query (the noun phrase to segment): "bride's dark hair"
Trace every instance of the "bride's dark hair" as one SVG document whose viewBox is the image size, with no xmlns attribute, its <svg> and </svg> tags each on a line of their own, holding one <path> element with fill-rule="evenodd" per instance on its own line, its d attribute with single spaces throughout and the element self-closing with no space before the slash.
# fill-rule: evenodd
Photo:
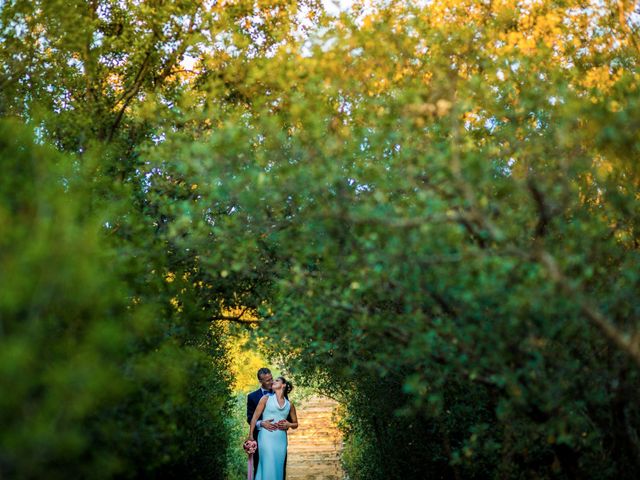
<svg viewBox="0 0 640 480">
<path fill-rule="evenodd" d="M 281 376 L 277 379 L 282 381 L 284 385 L 283 389 L 284 397 L 288 399 L 288 397 L 289 393 L 294 389 L 293 384 L 282 376 Z"/>
</svg>

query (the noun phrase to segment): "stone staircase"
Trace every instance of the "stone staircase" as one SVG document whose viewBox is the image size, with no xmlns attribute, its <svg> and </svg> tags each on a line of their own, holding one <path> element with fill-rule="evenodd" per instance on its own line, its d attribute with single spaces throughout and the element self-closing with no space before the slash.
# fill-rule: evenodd
<svg viewBox="0 0 640 480">
<path fill-rule="evenodd" d="M 340 463 L 340 456 L 343 444 L 341 435 L 335 423 L 335 414 L 338 403 L 326 397 L 315 396 L 299 402 L 295 402 L 300 425 L 298 429 L 289 431 L 288 444 L 287 480 L 342 480 L 344 476 Z"/>
</svg>

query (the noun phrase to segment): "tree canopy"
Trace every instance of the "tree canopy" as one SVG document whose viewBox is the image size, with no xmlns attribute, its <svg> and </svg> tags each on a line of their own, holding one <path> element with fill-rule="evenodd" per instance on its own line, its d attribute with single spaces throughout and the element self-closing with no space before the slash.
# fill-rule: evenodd
<svg viewBox="0 0 640 480">
<path fill-rule="evenodd" d="M 0 218 L 13 227 L 2 254 L 15 268 L 2 273 L 2 345 L 22 344 L 6 351 L 1 382 L 13 382 L 31 353 L 37 373 L 25 376 L 0 413 L 12 418 L 40 388 L 47 402 L 35 406 L 46 419 L 57 404 L 56 387 L 33 379 L 45 372 L 45 358 L 60 368 L 115 362 L 99 380 L 113 386 L 113 393 L 89 394 L 78 415 L 90 423 L 106 417 L 117 426 L 126 419 L 131 436 L 116 442 L 155 453 L 146 474 L 177 475 L 190 465 L 192 475 L 223 474 L 211 455 L 226 450 L 223 423 L 228 396 L 227 325 L 245 324 L 292 373 L 344 402 L 347 445 L 344 459 L 350 478 L 635 478 L 640 472 L 640 411 L 635 400 L 640 362 L 639 281 L 640 94 L 638 90 L 639 18 L 633 2 L 521 1 L 355 2 L 344 11 L 326 10 L 321 2 L 268 1 L 178 2 L 15 0 L 0 3 L 0 115 L 25 122 L 32 138 L 14 123 L 3 123 L 4 194 Z M 33 462 L 24 453 L 39 450 L 23 438 L 18 424 L 5 432 L 0 453 L 0 471 L 34 477 L 26 466 L 67 461 L 92 469 L 106 459 L 87 460 L 91 445 L 110 445 L 114 438 L 73 422 L 74 448 Z M 78 343 L 59 342 L 60 352 L 45 357 L 41 311 L 29 305 L 45 305 L 60 336 L 75 335 L 78 318 L 92 334 Z M 103 475 L 141 472 L 129 450 L 107 449 L 114 466 Z M 148 420 L 139 414 L 149 402 L 159 408 Z M 113 339 L 113 352 L 100 350 L 101 336 Z M 220 434 L 215 440 L 196 439 L 198 431 Z M 71 243 L 59 246 L 66 232 L 74 232 Z"/>
</svg>

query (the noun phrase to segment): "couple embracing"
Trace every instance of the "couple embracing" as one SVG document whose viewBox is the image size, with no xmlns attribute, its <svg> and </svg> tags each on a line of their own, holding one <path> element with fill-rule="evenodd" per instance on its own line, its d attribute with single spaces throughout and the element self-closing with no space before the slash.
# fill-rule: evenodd
<svg viewBox="0 0 640 480">
<path fill-rule="evenodd" d="M 274 380 L 269 369 L 262 368 L 256 373 L 261 387 L 247 396 L 247 421 L 249 425 L 249 435 L 247 441 L 256 440 L 258 444 L 253 463 L 255 475 L 255 480 L 284 480 L 285 476 L 287 449 L 287 432 L 289 428 L 294 429 L 298 427 L 298 422 L 295 407 L 287 398 L 294 386 L 282 376 Z"/>
</svg>

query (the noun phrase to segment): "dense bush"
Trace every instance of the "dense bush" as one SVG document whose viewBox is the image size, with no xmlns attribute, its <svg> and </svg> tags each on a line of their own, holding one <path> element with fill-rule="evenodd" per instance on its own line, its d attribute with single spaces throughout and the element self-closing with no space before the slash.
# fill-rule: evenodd
<svg viewBox="0 0 640 480">
<path fill-rule="evenodd" d="M 0 251 L 0 310 L 2 321 L 0 341 L 0 417 L 3 427 L 0 433 L 0 473 L 8 478 L 68 478 L 159 477 L 224 478 L 224 455 L 227 438 L 226 417 L 229 379 L 223 372 L 227 362 L 211 336 L 200 334 L 200 345 L 189 346 L 184 335 L 167 335 L 171 305 L 144 300 L 145 292 L 133 289 L 121 280 L 127 250 L 117 250 L 101 237 L 100 217 L 86 208 L 87 198 L 76 184 L 72 162 L 66 157 L 33 143 L 33 133 L 15 122 L 3 121 L 0 125 L 0 157 L 3 173 L 0 203 L 0 218 L 4 226 Z"/>
<path fill-rule="evenodd" d="M 171 224 L 171 216 L 163 216 L 138 169 L 137 146 L 152 135 L 151 125 L 131 115 L 130 107 L 155 88 L 170 96 L 172 87 L 161 84 L 161 71 L 166 78 L 179 58 L 162 48 L 175 42 L 182 32 L 158 34 L 173 14 L 197 14 L 197 5 L 151 9 L 139 4 L 126 6 L 117 2 L 42 1 L 3 2 L 0 6 L 0 114 L 15 120 L 2 122 L 0 162 L 3 168 L 0 209 L 3 225 L 0 270 L 0 421 L 0 476 L 10 478 L 225 478 L 231 379 L 221 325 L 211 322 L 234 287 L 217 290 L 198 273 L 197 251 L 178 249 L 165 235 Z M 170 204 L 175 200 L 167 193 L 162 200 Z"/>
</svg>

